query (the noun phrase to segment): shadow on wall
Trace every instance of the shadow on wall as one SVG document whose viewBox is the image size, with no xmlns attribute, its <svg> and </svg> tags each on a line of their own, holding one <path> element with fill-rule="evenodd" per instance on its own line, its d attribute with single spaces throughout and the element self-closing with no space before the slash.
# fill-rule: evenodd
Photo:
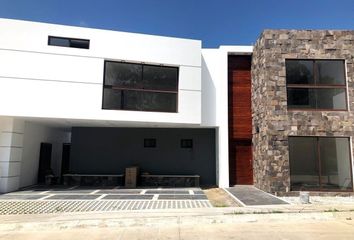
<svg viewBox="0 0 354 240">
<path fill-rule="evenodd" d="M 136 165 L 140 167 L 141 172 L 147 172 L 151 174 L 185 174 L 192 175 L 196 174 L 201 175 L 200 184 L 215 184 L 216 179 L 215 174 L 215 129 L 177 129 L 155 128 L 72 128 L 72 138 L 70 168 L 70 173 L 103 174 L 120 174 L 124 173 L 126 167 Z M 185 148 L 181 147 L 181 139 L 193 139 L 193 148 Z M 144 147 L 144 139 L 156 139 L 156 147 Z"/>
</svg>

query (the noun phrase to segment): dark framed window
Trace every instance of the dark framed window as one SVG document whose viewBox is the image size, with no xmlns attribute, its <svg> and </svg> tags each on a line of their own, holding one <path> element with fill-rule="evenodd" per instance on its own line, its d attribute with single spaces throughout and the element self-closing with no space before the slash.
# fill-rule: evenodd
<svg viewBox="0 0 354 240">
<path fill-rule="evenodd" d="M 172 112 L 177 112 L 178 94 L 178 68 L 176 67 L 159 66 L 143 64 L 129 63 L 123 62 L 105 61 L 103 97 L 102 109 L 124 110 L 145 111 Z"/>
<path fill-rule="evenodd" d="M 181 139 L 181 148 L 189 148 L 189 149 L 193 148 L 193 139 Z"/>
<path fill-rule="evenodd" d="M 156 139 L 152 138 L 147 138 L 149 139 L 144 139 L 144 148 L 156 148 Z"/>
<path fill-rule="evenodd" d="M 345 65 L 343 60 L 304 60 L 286 59 L 286 71 L 287 93 L 288 109 L 301 110 L 338 110 L 342 111 L 347 109 L 346 79 L 345 74 Z"/>
<path fill-rule="evenodd" d="M 330 191 L 353 191 L 352 172 L 349 138 L 343 137 L 289 137 L 290 182 L 291 182 L 291 190 L 310 190 L 319 191 L 323 190 Z"/>
<path fill-rule="evenodd" d="M 90 41 L 91 40 L 83 39 L 70 38 L 62 37 L 48 36 L 48 45 L 55 46 L 65 47 L 78 48 L 85 49 L 89 49 Z"/>
</svg>

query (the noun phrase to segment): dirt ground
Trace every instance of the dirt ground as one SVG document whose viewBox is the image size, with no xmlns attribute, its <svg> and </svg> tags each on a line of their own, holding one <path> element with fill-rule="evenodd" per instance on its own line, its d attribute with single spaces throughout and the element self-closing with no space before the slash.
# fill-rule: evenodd
<svg viewBox="0 0 354 240">
<path fill-rule="evenodd" d="M 226 192 L 223 189 L 219 188 L 206 188 L 208 189 L 203 189 L 204 192 L 213 206 L 216 207 L 238 207 L 238 206 L 234 199 Z"/>
</svg>

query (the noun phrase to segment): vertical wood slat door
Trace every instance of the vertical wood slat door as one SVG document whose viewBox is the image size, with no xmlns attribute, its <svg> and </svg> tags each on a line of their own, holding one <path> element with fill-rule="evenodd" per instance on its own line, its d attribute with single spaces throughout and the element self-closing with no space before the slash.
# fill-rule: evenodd
<svg viewBox="0 0 354 240">
<path fill-rule="evenodd" d="M 252 150 L 252 126 L 251 103 L 251 56 L 236 56 L 230 55 L 228 58 L 228 92 L 229 104 L 228 108 L 229 112 L 229 163 L 230 185 L 241 184 L 253 184 Z"/>
</svg>

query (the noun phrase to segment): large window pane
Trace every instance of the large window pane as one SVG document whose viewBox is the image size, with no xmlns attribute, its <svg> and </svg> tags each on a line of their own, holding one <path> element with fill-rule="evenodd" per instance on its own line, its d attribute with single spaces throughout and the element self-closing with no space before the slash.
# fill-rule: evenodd
<svg viewBox="0 0 354 240">
<path fill-rule="evenodd" d="M 321 167 L 321 180 L 322 188 L 326 189 L 345 190 L 352 189 L 351 170 L 350 159 L 349 138 L 319 138 L 320 151 Z"/>
<path fill-rule="evenodd" d="M 347 109 L 346 98 L 345 88 L 316 88 L 318 89 L 312 88 L 287 88 L 288 104 L 288 109 L 316 109 L 343 110 Z"/>
<path fill-rule="evenodd" d="M 316 108 L 316 99 L 315 92 L 313 89 L 307 88 L 289 88 L 287 89 L 288 103 L 288 108 L 291 109 L 307 109 Z"/>
<path fill-rule="evenodd" d="M 287 60 L 286 63 L 286 76 L 287 84 L 314 84 L 313 69 L 313 61 L 307 60 Z"/>
<path fill-rule="evenodd" d="M 160 93 L 154 92 L 134 91 L 123 91 L 124 99 L 124 109 L 131 110 L 155 111 L 168 112 L 176 112 L 176 100 L 177 98 L 175 93 Z"/>
<path fill-rule="evenodd" d="M 142 65 L 138 64 L 125 63 L 115 62 L 106 62 L 105 69 L 105 85 L 110 85 L 118 87 L 127 88 L 142 88 Z"/>
<path fill-rule="evenodd" d="M 106 109 L 121 109 L 121 91 L 119 90 L 115 90 L 107 88 L 104 88 L 104 90 L 103 95 L 104 93 L 103 100 L 103 108 Z"/>
<path fill-rule="evenodd" d="M 316 89 L 317 98 L 317 108 L 320 109 L 328 109 L 341 110 L 345 110 L 346 108 L 346 98 L 345 89 L 340 88 L 338 89 L 332 88 L 328 89 L 322 88 L 324 89 Z"/>
<path fill-rule="evenodd" d="M 292 190 L 313 189 L 319 189 L 319 171 L 318 160 L 317 139 L 314 137 L 289 137 L 289 152 L 290 166 L 291 186 Z"/>
<path fill-rule="evenodd" d="M 316 61 L 316 66 L 318 74 L 318 84 L 325 84 L 329 85 L 334 84 L 339 84 L 344 85 L 345 83 L 345 74 L 344 61 L 336 60 L 335 61 L 331 60 L 320 60 Z"/>
<path fill-rule="evenodd" d="M 145 89 L 151 89 L 168 90 L 175 91 L 177 90 L 178 74 L 178 68 L 172 67 L 166 67 L 154 66 L 146 65 L 144 66 L 143 67 L 143 84 Z"/>
<path fill-rule="evenodd" d="M 104 90 L 110 93 L 105 94 L 111 99 L 104 99 L 104 106 L 109 104 L 110 108 L 114 107 L 112 98 L 120 99 L 116 109 L 142 111 L 177 112 L 178 76 L 178 67 L 155 66 L 142 64 L 140 64 L 106 61 L 105 64 L 104 89 L 111 89 L 120 90 L 119 95 L 111 90 Z"/>
</svg>

